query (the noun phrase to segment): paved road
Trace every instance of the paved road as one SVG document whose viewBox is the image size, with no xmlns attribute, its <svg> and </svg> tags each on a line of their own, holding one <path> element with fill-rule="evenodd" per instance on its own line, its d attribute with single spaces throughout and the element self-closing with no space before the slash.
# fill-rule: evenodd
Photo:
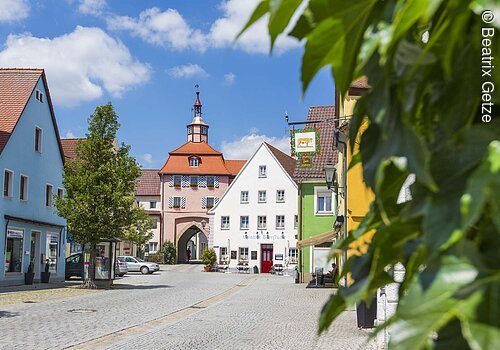
<svg viewBox="0 0 500 350">
<path fill-rule="evenodd" d="M 346 311 L 334 324 L 328 332 L 320 337 L 315 336 L 319 311 L 331 290 L 321 289 L 305 289 L 305 285 L 295 285 L 289 277 L 266 275 L 249 275 L 214 273 L 202 273 L 200 265 L 171 266 L 153 275 L 130 274 L 117 281 L 117 289 L 105 291 L 92 291 L 76 295 L 55 290 L 53 295 L 45 301 L 38 299 L 36 303 L 22 303 L 0 306 L 0 349 L 22 348 L 21 349 L 201 349 L 365 349 L 372 348 L 366 342 L 368 332 L 356 329 L 354 311 Z"/>
</svg>

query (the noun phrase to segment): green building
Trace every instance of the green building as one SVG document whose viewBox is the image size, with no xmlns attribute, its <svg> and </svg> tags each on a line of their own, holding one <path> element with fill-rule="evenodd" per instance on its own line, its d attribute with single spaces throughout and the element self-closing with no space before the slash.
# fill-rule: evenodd
<svg viewBox="0 0 500 350">
<path fill-rule="evenodd" d="M 332 261 L 328 259 L 334 238 L 333 226 L 337 213 L 337 193 L 327 188 L 324 175 L 324 167 L 329 161 L 337 165 L 337 152 L 333 150 L 335 106 L 316 106 L 309 109 L 306 127 L 314 127 L 320 129 L 320 144 L 321 152 L 311 158 L 308 167 L 304 167 L 303 161 L 299 158 L 294 172 L 294 178 L 298 185 L 298 232 L 299 262 L 298 267 L 302 282 L 309 282 L 316 268 L 323 268 L 324 273 L 330 270 Z"/>
</svg>

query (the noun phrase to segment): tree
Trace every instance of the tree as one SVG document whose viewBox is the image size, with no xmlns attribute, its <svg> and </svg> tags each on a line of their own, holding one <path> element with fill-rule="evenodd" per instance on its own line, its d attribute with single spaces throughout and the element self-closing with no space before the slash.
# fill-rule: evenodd
<svg viewBox="0 0 500 350">
<path fill-rule="evenodd" d="M 68 230 L 72 235 L 75 241 L 83 245 L 90 244 L 90 261 L 88 277 L 83 286 L 94 288 L 95 262 L 96 245 L 104 238 L 123 238 L 133 233 L 136 238 L 150 228 L 151 224 L 150 220 L 142 208 L 138 208 L 135 204 L 134 191 L 136 181 L 140 174 L 140 168 L 133 157 L 129 155 L 130 147 L 123 144 L 116 146 L 116 135 L 119 127 L 118 118 L 111 103 L 101 106 L 97 107 L 94 113 L 88 119 L 89 126 L 86 140 L 78 143 L 76 150 L 77 155 L 74 159 L 66 161 L 63 172 L 63 184 L 65 188 L 65 196 L 61 199 L 56 198 L 56 204 L 58 215 L 66 218 Z"/>
<path fill-rule="evenodd" d="M 128 241 L 135 243 L 140 251 L 144 252 L 144 247 L 147 242 L 153 237 L 153 233 L 151 230 L 154 226 L 154 222 L 150 219 L 149 215 L 145 212 L 143 208 L 138 208 L 138 210 L 134 210 L 133 213 L 132 225 L 125 229 L 124 238 Z"/>
<path fill-rule="evenodd" d="M 366 254 L 350 257 L 342 274 L 350 273 L 354 281 L 350 286 L 341 288 L 324 307 L 319 323 L 319 332 L 323 332 L 346 307 L 362 300 L 369 302 L 375 297 L 377 289 L 393 281 L 389 268 L 399 261 L 406 267 L 406 274 L 399 290 L 400 302 L 395 315 L 381 327 L 392 326 L 391 349 L 450 348 L 493 349 L 500 345 L 500 273 L 500 133 L 498 106 L 500 99 L 500 69 L 492 67 L 492 57 L 499 57 L 500 39 L 497 21 L 489 25 L 498 1 L 434 0 L 425 1 L 379 0 L 264 0 L 259 3 L 244 30 L 267 14 L 271 44 L 289 26 L 293 27 L 289 35 L 305 42 L 301 71 L 303 93 L 320 68 L 330 66 L 339 94 L 344 95 L 352 81 L 367 75 L 371 89 L 358 103 L 350 124 L 351 146 L 357 136 L 362 120 L 367 119 L 368 127 L 361 137 L 359 154 L 353 156 L 353 162 L 361 161 L 365 183 L 373 190 L 376 198 L 361 225 L 334 248 L 344 249 L 370 232 L 375 232 Z M 403 183 L 411 172 L 417 179 L 411 187 L 412 200 L 397 205 L 396 200 Z M 298 16 L 295 25 L 289 22 Z"/>
<path fill-rule="evenodd" d="M 176 247 L 174 243 L 170 241 L 166 241 L 163 245 L 162 250 L 162 252 L 164 256 L 164 262 L 165 264 L 174 265 L 176 262 Z"/>
</svg>

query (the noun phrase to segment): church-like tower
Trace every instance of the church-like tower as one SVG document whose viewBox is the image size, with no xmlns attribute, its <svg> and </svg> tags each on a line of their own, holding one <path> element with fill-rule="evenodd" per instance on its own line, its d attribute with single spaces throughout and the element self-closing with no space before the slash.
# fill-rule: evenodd
<svg viewBox="0 0 500 350">
<path fill-rule="evenodd" d="M 208 131 L 209 127 L 204 121 L 202 117 L 202 105 L 199 96 L 200 92 L 198 90 L 196 93 L 196 98 L 195 102 L 193 106 L 194 117 L 191 123 L 187 125 L 187 141 L 197 143 L 204 142 L 208 144 Z"/>
</svg>

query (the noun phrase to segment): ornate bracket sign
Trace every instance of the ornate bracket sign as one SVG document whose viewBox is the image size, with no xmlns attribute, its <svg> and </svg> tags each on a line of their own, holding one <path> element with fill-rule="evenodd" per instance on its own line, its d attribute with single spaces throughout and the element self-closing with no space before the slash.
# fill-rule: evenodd
<svg viewBox="0 0 500 350">
<path fill-rule="evenodd" d="M 291 155 L 299 158 L 304 157 L 310 157 L 321 154 L 320 147 L 320 130 L 317 128 L 303 128 L 305 129 L 290 130 L 291 144 Z"/>
</svg>

